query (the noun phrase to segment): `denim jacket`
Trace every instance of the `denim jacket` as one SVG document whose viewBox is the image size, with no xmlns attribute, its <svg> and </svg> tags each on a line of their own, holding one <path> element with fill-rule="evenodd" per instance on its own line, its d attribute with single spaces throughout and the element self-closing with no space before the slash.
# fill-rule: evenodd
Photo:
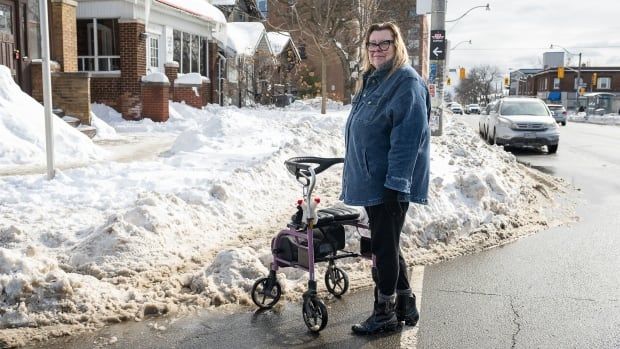
<svg viewBox="0 0 620 349">
<path fill-rule="evenodd" d="M 384 187 L 399 191 L 398 197 L 399 201 L 427 204 L 430 166 L 430 139 L 429 118 L 431 109 L 428 88 L 416 71 L 410 66 L 401 67 L 392 74 L 387 76 L 392 64 L 388 64 L 363 76 L 363 88 L 353 99 L 352 108 L 345 126 L 345 142 L 346 148 L 340 199 L 349 205 L 360 206 L 373 206 L 384 202 Z"/>
</svg>

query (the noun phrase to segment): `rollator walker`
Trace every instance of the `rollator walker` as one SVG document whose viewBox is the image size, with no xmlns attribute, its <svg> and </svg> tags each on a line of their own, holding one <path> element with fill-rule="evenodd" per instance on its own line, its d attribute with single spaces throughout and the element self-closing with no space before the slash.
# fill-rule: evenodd
<svg viewBox="0 0 620 349">
<path fill-rule="evenodd" d="M 286 168 L 302 186 L 304 199 L 297 202 L 297 209 L 286 229 L 282 230 L 272 239 L 271 246 L 273 258 L 268 276 L 258 279 L 254 284 L 251 292 L 254 303 L 261 309 L 268 309 L 274 306 L 280 299 L 282 292 L 281 286 L 275 275 L 279 268 L 293 267 L 309 272 L 308 289 L 303 294 L 303 319 L 309 330 L 317 333 L 326 327 L 328 320 L 327 308 L 317 295 L 317 283 L 315 279 L 315 263 L 329 262 L 324 277 L 326 289 L 338 298 L 347 292 L 349 285 L 349 280 L 345 271 L 336 266 L 336 261 L 343 258 L 360 257 L 373 259 L 373 278 L 376 274 L 375 262 L 371 255 L 370 238 L 360 234 L 360 253 L 345 251 L 345 226 L 354 226 L 359 234 L 359 228 L 369 230 L 368 226 L 360 222 L 360 213 L 353 208 L 343 207 L 316 209 L 321 199 L 312 197 L 317 175 L 335 164 L 344 163 L 344 158 L 295 157 L 285 161 Z"/>
</svg>

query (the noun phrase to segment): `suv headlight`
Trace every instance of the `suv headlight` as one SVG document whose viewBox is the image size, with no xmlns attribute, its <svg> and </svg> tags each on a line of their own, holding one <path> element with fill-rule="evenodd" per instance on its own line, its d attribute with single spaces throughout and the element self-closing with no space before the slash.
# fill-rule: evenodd
<svg viewBox="0 0 620 349">
<path fill-rule="evenodd" d="M 515 129 L 516 129 L 516 125 L 513 122 L 506 118 L 502 117 L 498 117 L 498 121 L 500 125 L 508 128 Z"/>
</svg>

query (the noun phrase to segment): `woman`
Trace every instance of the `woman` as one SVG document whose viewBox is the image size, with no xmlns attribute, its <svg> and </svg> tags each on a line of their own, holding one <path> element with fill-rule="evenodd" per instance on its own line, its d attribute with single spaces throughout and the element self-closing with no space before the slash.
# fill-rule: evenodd
<svg viewBox="0 0 620 349">
<path fill-rule="evenodd" d="M 352 327 L 355 334 L 370 334 L 398 329 L 402 320 L 408 325 L 415 326 L 419 317 L 415 304 L 415 299 L 408 282 L 406 264 L 400 252 L 399 239 L 408 207 L 410 202 L 427 204 L 430 154 L 430 133 L 428 125 L 430 110 L 430 96 L 424 81 L 407 62 L 408 57 L 403 39 L 398 27 L 392 23 L 372 24 L 365 36 L 365 48 L 362 58 L 363 75 L 345 128 L 346 149 L 341 199 L 348 205 L 364 206 L 368 215 L 371 234 L 371 249 L 377 268 L 372 270 L 375 283 L 375 300 L 372 315 L 363 322 Z"/>
</svg>

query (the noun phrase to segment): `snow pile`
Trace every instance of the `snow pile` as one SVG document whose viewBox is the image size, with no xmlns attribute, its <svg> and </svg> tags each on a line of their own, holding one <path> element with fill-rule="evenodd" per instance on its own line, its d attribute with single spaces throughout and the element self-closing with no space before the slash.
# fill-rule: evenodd
<svg viewBox="0 0 620 349">
<path fill-rule="evenodd" d="M 300 186 L 282 165 L 290 157 L 308 155 L 336 158 L 344 153 L 343 128 L 350 108 L 334 102 L 325 116 L 316 111 L 321 100 L 299 101 L 284 109 L 265 108 L 247 109 L 213 106 L 200 110 L 172 102 L 168 123 L 154 123 L 148 119 L 130 123 L 103 105 L 94 105 L 92 110 L 121 136 L 152 135 L 176 138 L 167 151 L 147 160 L 121 163 L 108 162 L 60 172 L 53 182 L 37 176 L 0 177 L 0 258 L 0 283 L 5 291 L 0 298 L 0 339 L 10 344 L 25 338 L 42 337 L 47 325 L 72 324 L 77 328 L 170 312 L 181 312 L 225 303 L 252 304 L 249 294 L 253 281 L 266 275 L 271 258 L 270 241 L 287 224 L 302 193 Z M 409 262 L 428 263 L 503 243 L 552 223 L 542 213 L 544 208 L 553 206 L 552 194 L 565 186 L 561 180 L 527 170 L 499 147 L 486 145 L 473 131 L 458 123 L 447 123 L 445 136 L 432 139 L 431 185 L 429 206 L 411 205 L 401 244 Z M 323 208 L 338 203 L 342 166 L 336 166 L 320 174 L 315 191 Z M 296 269 L 282 269 L 278 276 L 286 299 L 298 299 L 306 287 L 307 273 Z M 337 262 L 349 275 L 352 289 L 370 284 L 370 262 L 350 259 Z M 349 250 L 359 249 L 359 234 L 349 230 L 346 243 Z M 324 266 L 320 266 L 317 272 L 320 280 Z"/>
<path fill-rule="evenodd" d="M 608 125 L 620 125 L 620 114 L 613 113 L 601 115 L 587 115 L 583 112 L 573 114 L 568 114 L 568 121 L 590 123 Z"/>
<path fill-rule="evenodd" d="M 14 81 L 7 67 L 0 65 L 0 165 L 31 164 L 45 164 L 46 158 L 45 123 L 43 106 L 31 97 L 23 92 Z M 87 161 L 99 159 L 105 157 L 105 152 L 93 143 L 88 137 L 69 125 L 58 117 L 54 116 L 53 121 L 55 155 L 57 163 Z"/>
</svg>

